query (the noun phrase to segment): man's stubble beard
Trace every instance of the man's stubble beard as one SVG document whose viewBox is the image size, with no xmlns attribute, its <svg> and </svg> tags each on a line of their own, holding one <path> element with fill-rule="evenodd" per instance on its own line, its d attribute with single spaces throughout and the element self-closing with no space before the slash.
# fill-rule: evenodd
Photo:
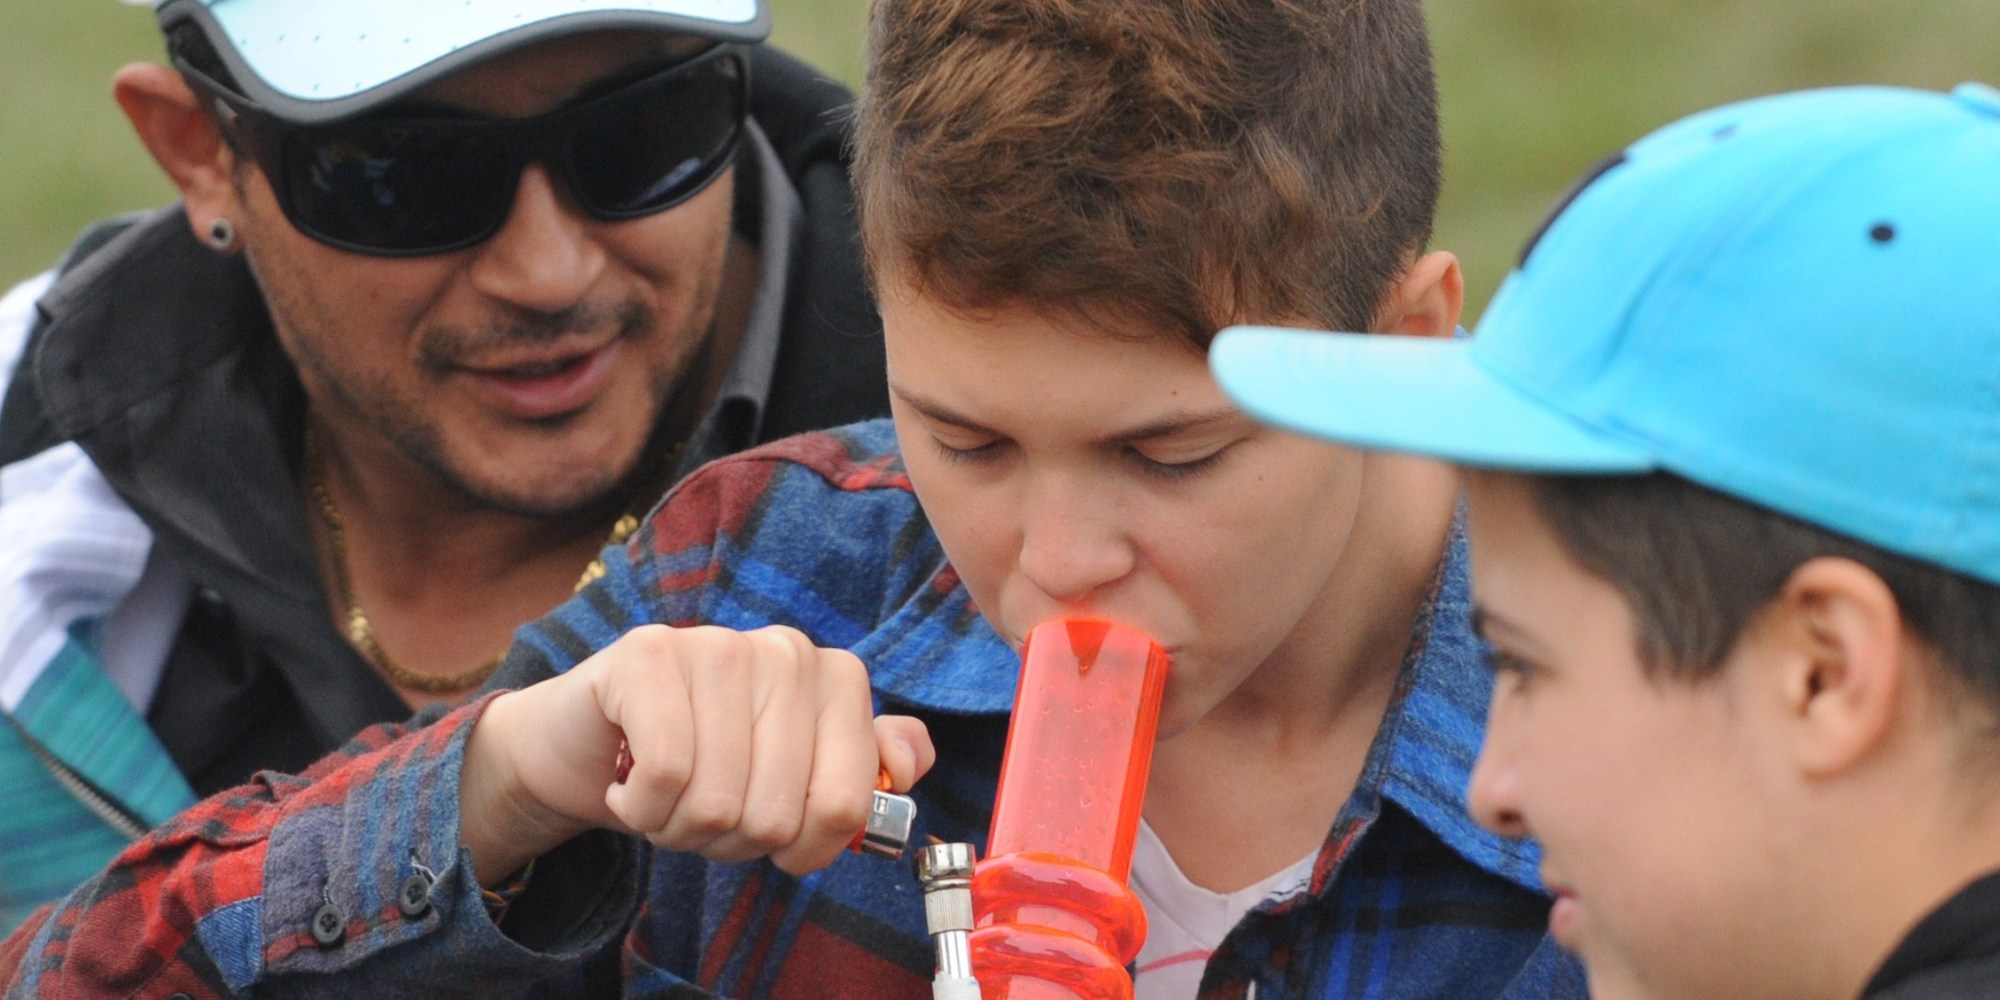
<svg viewBox="0 0 2000 1000">
<path fill-rule="evenodd" d="M 558 493 L 544 486 L 509 489 L 506 483 L 480 481 L 451 461 L 445 432 L 436 419 L 423 417 L 422 408 L 387 380 L 345 370 L 322 353 L 319 345 L 339 338 L 326 332 L 336 328 L 322 309 L 310 309 L 314 334 L 292 338 L 286 352 L 375 432 L 450 491 L 483 508 L 540 520 L 608 523 L 642 503 L 649 504 L 669 484 L 675 470 L 667 466 L 699 427 L 704 373 L 710 363 L 714 338 L 711 330 L 681 332 L 696 341 L 686 353 L 656 367 L 648 381 L 653 390 L 645 416 L 651 427 L 637 451 L 590 480 L 569 479 L 570 488 Z M 575 313 L 559 317 L 529 321 L 525 326 L 549 328 L 538 334 L 517 323 L 499 334 L 467 335 L 457 331 L 426 331 L 423 340 L 429 371 L 436 355 L 446 357 L 468 344 L 549 339 L 581 324 Z M 658 311 L 634 299 L 615 309 L 616 342 L 641 343 L 660 334 Z M 274 317 L 281 309 L 296 322 L 302 304 L 281 293 L 269 293 Z M 578 414 L 548 422 L 551 427 L 579 418 Z"/>
<path fill-rule="evenodd" d="M 634 506 L 649 505 L 668 486 L 674 471 L 666 466 L 681 452 L 680 444 L 696 432 L 701 413 L 682 412 L 701 402 L 702 374 L 714 337 L 704 330 L 689 353 L 652 371 L 648 383 L 652 390 L 643 419 L 650 428 L 636 452 L 589 479 L 570 475 L 567 489 L 557 493 L 553 485 L 530 485 L 511 491 L 502 482 L 480 483 L 450 461 L 443 431 L 436 423 L 419 419 L 399 400 L 390 399 L 384 406 L 364 411 L 376 432 L 392 442 L 403 454 L 453 492 L 484 507 L 503 513 L 545 520 L 609 524 L 621 514 L 643 512 Z M 583 416 L 578 414 L 546 422 L 551 429 Z M 631 307 L 647 315 L 647 328 L 657 322 L 651 311 L 634 303 Z M 621 333 L 620 340 L 634 342 L 631 333 Z"/>
</svg>

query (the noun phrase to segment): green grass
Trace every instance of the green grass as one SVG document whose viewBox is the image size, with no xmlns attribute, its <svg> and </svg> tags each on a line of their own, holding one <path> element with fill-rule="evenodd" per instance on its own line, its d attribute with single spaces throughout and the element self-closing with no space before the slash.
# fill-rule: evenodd
<svg viewBox="0 0 2000 1000">
<path fill-rule="evenodd" d="M 161 45 L 148 10 L 105 0 L 7 0 L 0 4 L 0 179 L 0 280 L 15 280 L 48 266 L 79 228 L 101 215 L 166 201 L 173 193 L 126 125 L 110 96 L 110 77 L 122 63 L 159 57 Z"/>
<path fill-rule="evenodd" d="M 1965 78 L 2000 82 L 2000 1 L 1928 0 L 1922 4 L 1864 0 L 1804 0 L 1786 5 L 1763 0 L 1433 0 L 1427 5 L 1436 39 L 1448 153 L 1446 193 L 1434 242 L 1467 262 L 1471 318 L 1504 274 L 1522 239 L 1577 171 L 1654 127 L 1704 106 L 1778 90 L 1862 82 L 1945 88 Z M 157 57 L 160 45 L 146 9 L 104 0 L 7 0 L 0 7 L 0 179 L 0 282 L 21 278 L 47 266 L 82 225 L 105 214 L 164 201 L 172 196 L 109 97 L 109 76 L 123 62 Z M 860 77 L 862 0 L 771 0 L 780 43 L 851 83 Z"/>
</svg>

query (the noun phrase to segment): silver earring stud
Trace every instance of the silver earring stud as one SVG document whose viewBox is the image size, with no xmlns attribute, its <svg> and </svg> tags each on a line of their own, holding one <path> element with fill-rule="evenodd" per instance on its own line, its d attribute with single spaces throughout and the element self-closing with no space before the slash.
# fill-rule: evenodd
<svg viewBox="0 0 2000 1000">
<path fill-rule="evenodd" d="M 216 250 L 226 252 L 235 248 L 236 233 L 233 223 L 227 218 L 217 217 L 209 225 L 207 231 L 207 241 Z"/>
</svg>

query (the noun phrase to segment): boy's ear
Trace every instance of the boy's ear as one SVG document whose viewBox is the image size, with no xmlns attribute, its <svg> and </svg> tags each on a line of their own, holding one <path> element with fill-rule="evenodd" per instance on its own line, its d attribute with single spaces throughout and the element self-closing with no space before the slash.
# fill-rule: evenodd
<svg viewBox="0 0 2000 1000">
<path fill-rule="evenodd" d="M 1373 328 L 1375 332 L 1420 336 L 1449 337 L 1455 332 L 1460 321 L 1464 295 L 1462 272 L 1455 255 L 1444 251 L 1434 251 L 1416 259 L 1390 291 L 1382 314 Z"/>
<path fill-rule="evenodd" d="M 240 220 L 235 155 L 212 116 L 201 107 L 200 100 L 176 71 L 159 64 L 133 64 L 120 69 L 114 77 L 113 94 L 143 145 L 180 192 L 198 239 L 217 216 Z"/>
<path fill-rule="evenodd" d="M 1843 558 L 1819 557 L 1796 567 L 1767 611 L 1765 638 L 1776 661 L 1779 705 L 1787 717 L 1793 759 L 1802 772 L 1819 778 L 1850 770 L 1890 735 L 1910 690 L 1906 681 L 1908 636 L 1897 600 L 1882 579 L 1863 565 Z"/>
</svg>

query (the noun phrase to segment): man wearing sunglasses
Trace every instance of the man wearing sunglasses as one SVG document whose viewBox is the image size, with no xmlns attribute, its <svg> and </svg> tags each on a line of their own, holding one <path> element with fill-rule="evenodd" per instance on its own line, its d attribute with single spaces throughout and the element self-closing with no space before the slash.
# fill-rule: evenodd
<svg viewBox="0 0 2000 1000">
<path fill-rule="evenodd" d="M 175 207 L 93 229 L 58 269 L 0 301 L 0 372 L 16 361 L 0 413 L 0 788 L 0 933 L 98 867 L 130 838 L 189 803 L 266 768 L 297 770 L 363 727 L 433 700 L 461 701 L 487 678 L 516 626 L 558 605 L 675 477 L 705 460 L 787 433 L 887 413 L 879 331 L 854 248 L 839 87 L 760 45 L 769 21 L 758 0 L 160 0 L 171 66 L 129 66 L 116 77 L 116 100 L 182 197 Z"/>
</svg>

